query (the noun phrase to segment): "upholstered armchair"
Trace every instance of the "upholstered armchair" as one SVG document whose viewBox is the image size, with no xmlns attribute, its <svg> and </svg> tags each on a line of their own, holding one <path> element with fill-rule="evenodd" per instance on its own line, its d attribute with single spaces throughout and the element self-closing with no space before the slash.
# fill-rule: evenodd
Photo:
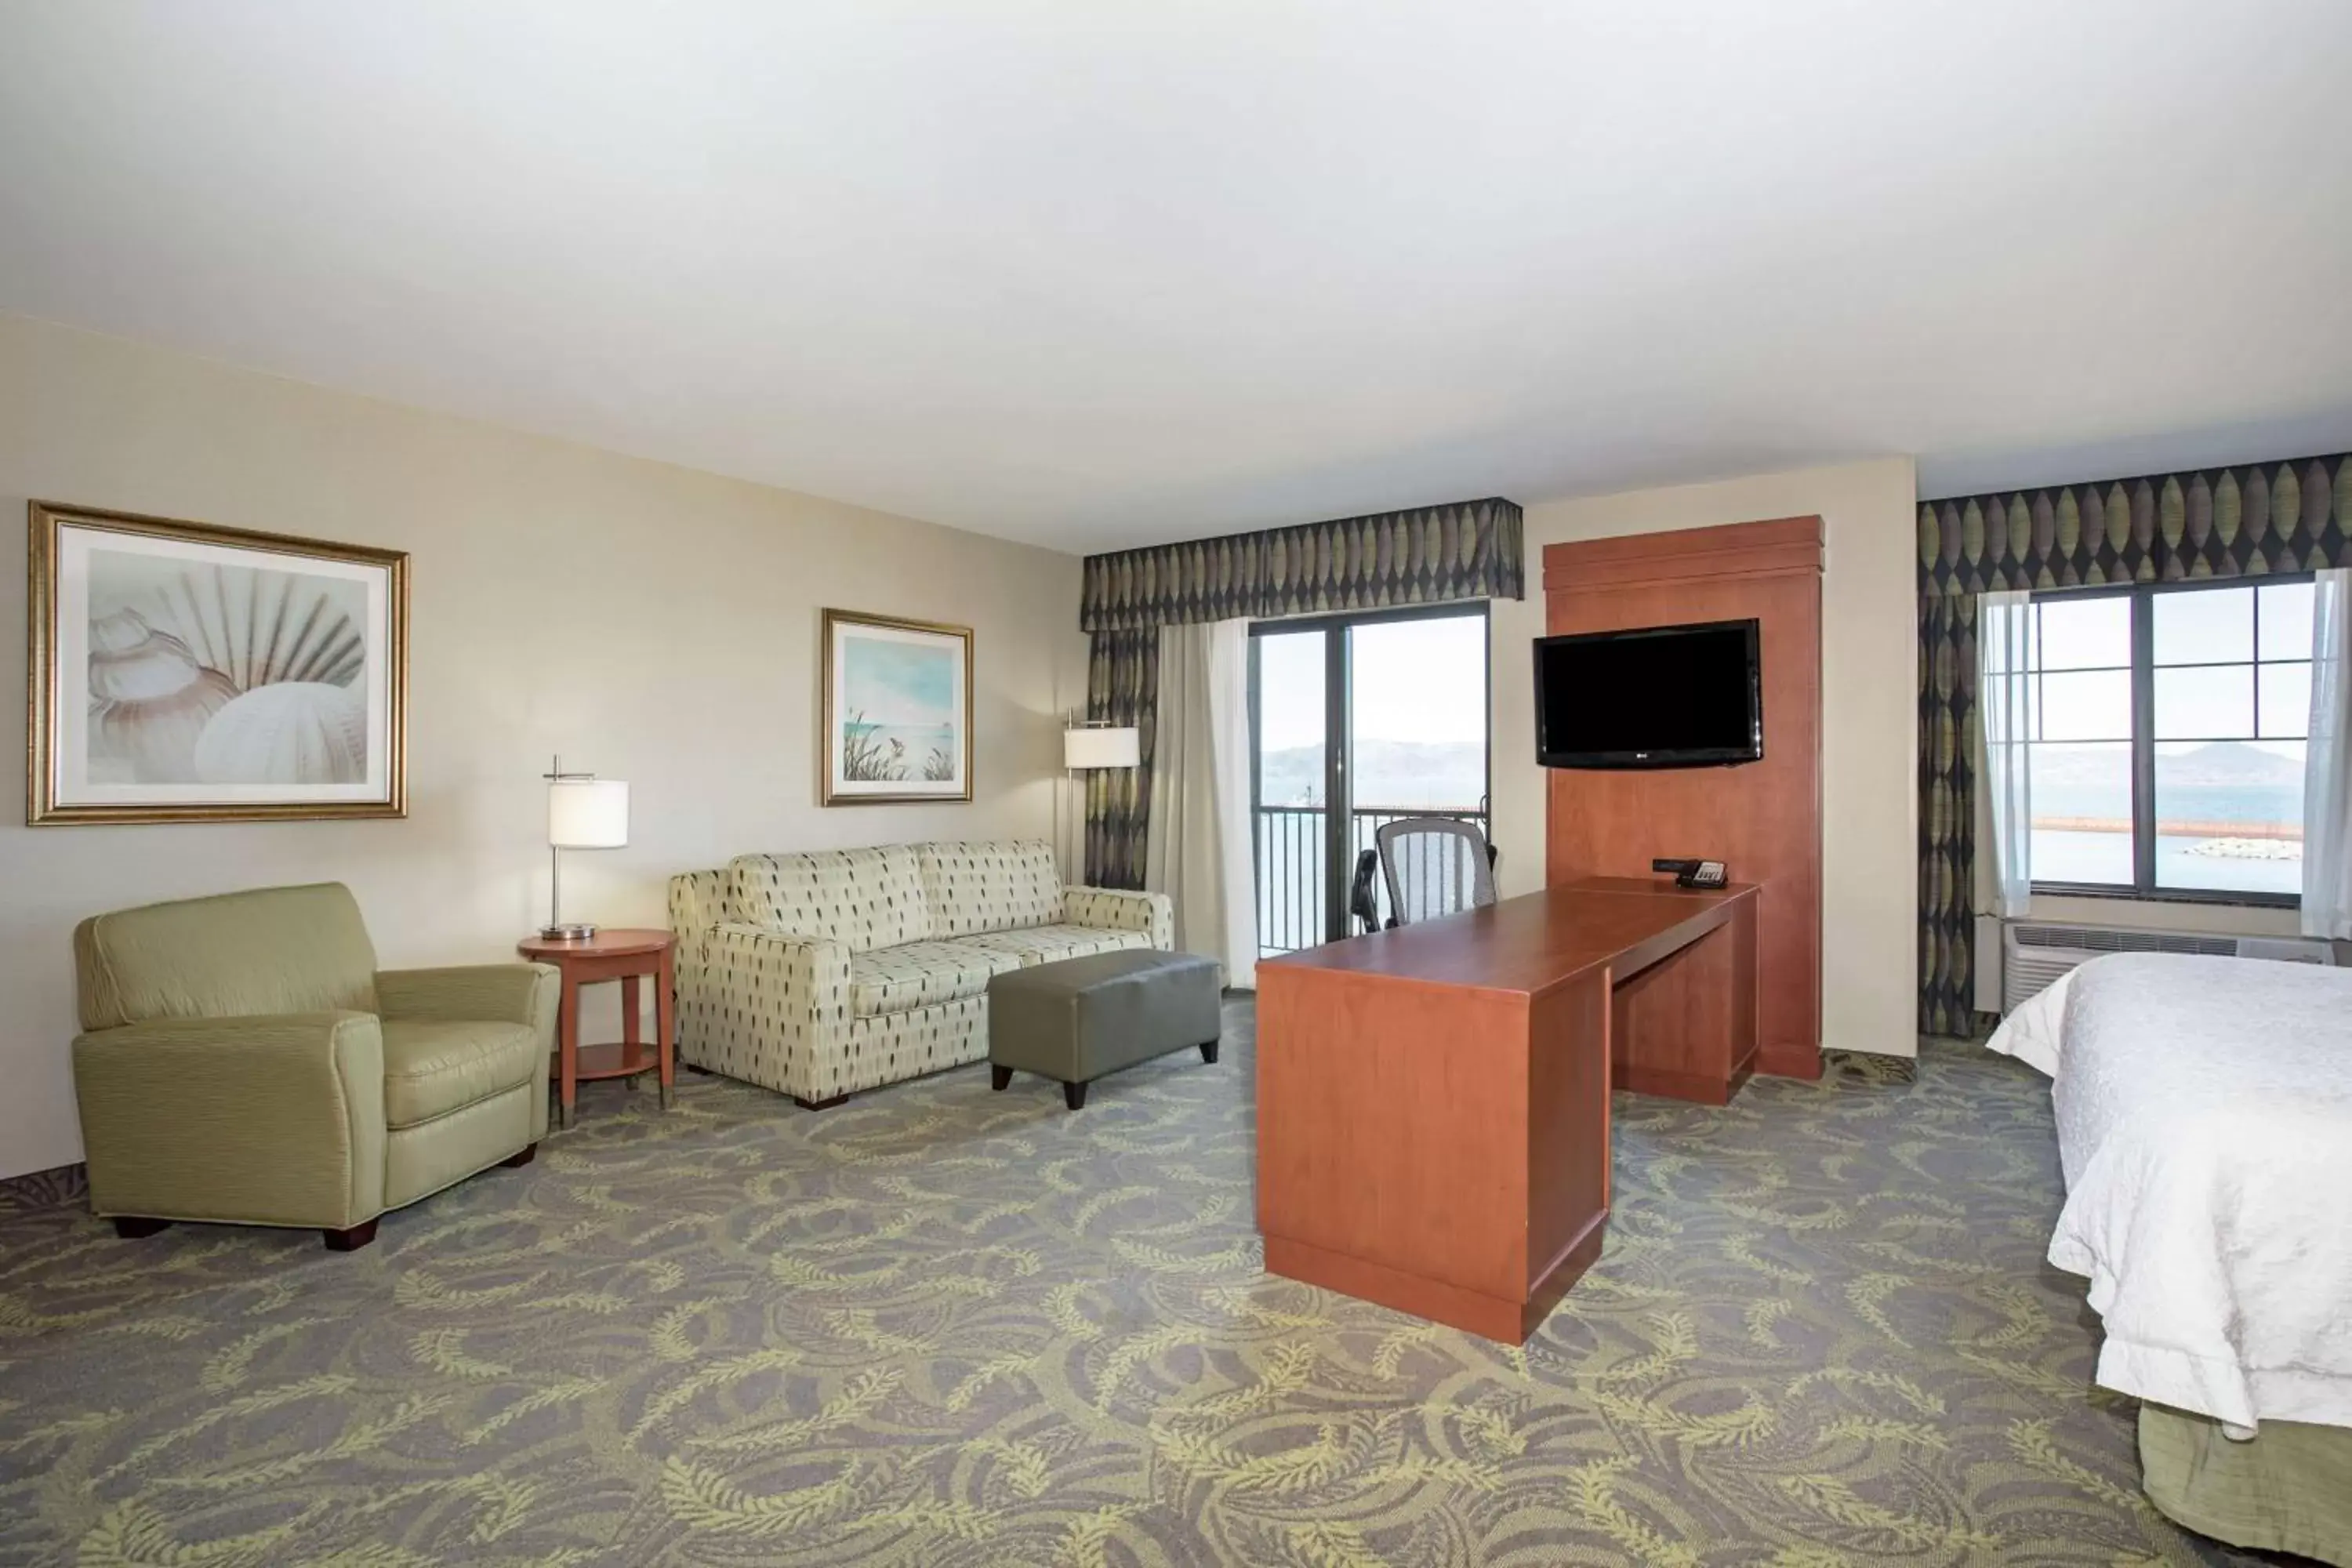
<svg viewBox="0 0 2352 1568">
<path fill-rule="evenodd" d="M 183 1220 L 320 1228 L 338 1251 L 367 1245 L 382 1212 L 408 1205 L 492 1165 L 527 1163 L 548 1124 L 547 1078 L 559 994 L 555 969 L 527 963 L 381 972 L 353 897 L 340 883 L 255 890 L 130 910 L 85 920 L 74 933 L 82 1027 L 72 1056 L 93 1210 L 132 1237 Z"/>
</svg>

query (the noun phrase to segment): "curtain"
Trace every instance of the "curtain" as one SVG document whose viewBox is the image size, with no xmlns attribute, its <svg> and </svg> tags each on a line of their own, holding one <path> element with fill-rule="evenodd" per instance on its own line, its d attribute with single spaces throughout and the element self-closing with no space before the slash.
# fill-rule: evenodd
<svg viewBox="0 0 2352 1568">
<path fill-rule="evenodd" d="M 1159 637 L 1156 631 L 1097 632 L 1091 637 L 1087 719 L 1092 721 L 1138 728 L 1140 761 L 1135 769 L 1092 769 L 1086 776 L 1085 876 L 1087 885 L 1123 889 L 1142 888 L 1156 738 L 1156 709 L 1159 682 Z"/>
<path fill-rule="evenodd" d="M 1087 556 L 1084 563 L 1080 626 L 1089 632 L 1366 609 L 1465 599 L 1525 596 L 1521 508 L 1507 500 L 1490 498 Z"/>
<path fill-rule="evenodd" d="M 2304 812 L 2305 823 L 2301 930 L 2307 936 L 2352 941 L 2352 568 L 2319 571 L 2315 582 L 2311 713 L 2309 722 Z"/>
<path fill-rule="evenodd" d="M 1164 627 L 1160 631 L 1159 691 L 1144 879 L 1146 889 L 1169 894 L 1174 905 L 1176 948 L 1214 958 L 1223 966 L 1227 986 L 1253 989 L 1256 937 L 1248 717 L 1248 622 L 1231 621 Z"/>
<path fill-rule="evenodd" d="M 1973 1009 L 1973 897 L 1978 807 L 1972 725 L 1977 696 L 1976 599 L 1980 593 L 2231 577 L 2352 566 L 2352 453 L 1927 501 L 1918 507 L 1920 1027 L 1923 1033 L 1967 1037 L 1983 1026 Z"/>
<path fill-rule="evenodd" d="M 2031 894 L 2030 679 L 2033 621 L 2030 592 L 2002 591 L 1979 595 L 1977 622 L 1979 656 L 1978 716 L 1982 749 L 1981 785 L 1989 805 L 1991 913 L 2007 920 L 2025 917 Z"/>
<path fill-rule="evenodd" d="M 1092 637 L 1087 709 L 1089 719 L 1139 728 L 1144 766 L 1093 773 L 1087 791 L 1086 876 L 1094 886 L 1141 888 L 1153 807 L 1152 754 L 1160 627 L 1314 613 L 1524 595 L 1522 509 L 1506 499 L 1490 498 L 1090 556 L 1084 563 L 1079 626 Z"/>
</svg>

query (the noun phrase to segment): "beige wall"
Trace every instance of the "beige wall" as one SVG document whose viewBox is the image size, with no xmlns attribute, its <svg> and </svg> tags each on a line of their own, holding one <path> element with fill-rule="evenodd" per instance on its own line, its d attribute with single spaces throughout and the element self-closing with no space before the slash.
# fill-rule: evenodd
<svg viewBox="0 0 2352 1568">
<path fill-rule="evenodd" d="M 1828 536 L 1823 626 L 1824 1047 L 1909 1056 L 1916 1051 L 1916 502 L 1914 468 L 1909 458 L 1892 458 L 1713 483 L 1529 505 L 1525 521 L 1528 597 L 1494 603 L 1493 745 L 1494 815 L 1503 893 L 1540 887 L 1545 859 L 1545 772 L 1534 763 L 1530 640 L 1544 632 L 1540 552 L 1552 542 L 1811 514 L 1824 518 Z"/>
<path fill-rule="evenodd" d="M 374 822 L 27 829 L 14 773 L 0 829 L 0 1175 L 55 1166 L 80 1154 L 68 1061 L 75 1018 L 68 932 L 85 914 L 153 900 L 297 880 L 341 879 L 355 889 L 385 965 L 499 960 L 546 914 L 543 773 L 551 752 L 634 786 L 630 847 L 566 858 L 566 910 L 610 924 L 665 924 L 664 878 L 751 849 L 1051 831 L 1060 707 L 1081 699 L 1077 559 L 814 499 L 361 399 L 121 342 L 0 315 L 0 689 L 23 689 L 25 501 L 36 498 L 404 549 L 413 553 L 409 817 Z M 818 609 L 828 605 L 970 624 L 977 629 L 977 801 L 968 805 L 819 808 L 814 803 Z"/>
</svg>

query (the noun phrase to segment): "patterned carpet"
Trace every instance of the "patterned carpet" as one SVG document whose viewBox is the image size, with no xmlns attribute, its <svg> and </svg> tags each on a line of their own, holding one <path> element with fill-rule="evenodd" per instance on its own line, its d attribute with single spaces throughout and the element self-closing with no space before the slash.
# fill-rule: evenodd
<svg viewBox="0 0 2352 1568">
<path fill-rule="evenodd" d="M 978 1065 L 812 1116 L 765 1092 L 712 1079 L 685 1081 L 677 1110 L 604 1085 L 531 1168 L 496 1172 L 386 1219 L 373 1248 L 331 1256 L 312 1235 L 181 1226 L 144 1242 L 119 1242 L 58 1183 L 9 1184 L 0 1205 L 0 1562 L 98 1564 L 831 1563 L 1764 1564 L 2224 1563 L 2150 1512 L 2138 1494 L 2128 1403 L 2087 1389 L 2096 1331 L 2077 1282 L 2038 1262 L 2059 1193 L 2044 1082 L 2011 1061 L 1931 1046 L 1915 1082 L 1848 1061 L 1818 1086 L 1757 1079 L 1727 1110 L 1620 1097 L 1617 1209 L 1606 1256 L 1522 1352 L 1261 1275 L 1252 1218 L 1249 1010 L 1234 1006 L 1223 1065 L 1176 1057 L 1104 1082 L 1076 1116 L 1037 1079 L 994 1095 Z"/>
</svg>

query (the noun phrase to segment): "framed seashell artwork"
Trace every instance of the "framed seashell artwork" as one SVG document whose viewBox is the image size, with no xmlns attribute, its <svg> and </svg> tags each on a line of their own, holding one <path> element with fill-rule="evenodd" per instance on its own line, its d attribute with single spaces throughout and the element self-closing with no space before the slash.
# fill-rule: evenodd
<svg viewBox="0 0 2352 1568">
<path fill-rule="evenodd" d="M 972 800 L 973 738 L 971 719 L 974 635 L 969 627 L 828 609 L 823 611 L 821 803 L 825 805 Z"/>
<path fill-rule="evenodd" d="M 405 816 L 407 563 L 404 552 L 36 501 L 30 505 L 28 825 L 184 822 Z"/>
</svg>

